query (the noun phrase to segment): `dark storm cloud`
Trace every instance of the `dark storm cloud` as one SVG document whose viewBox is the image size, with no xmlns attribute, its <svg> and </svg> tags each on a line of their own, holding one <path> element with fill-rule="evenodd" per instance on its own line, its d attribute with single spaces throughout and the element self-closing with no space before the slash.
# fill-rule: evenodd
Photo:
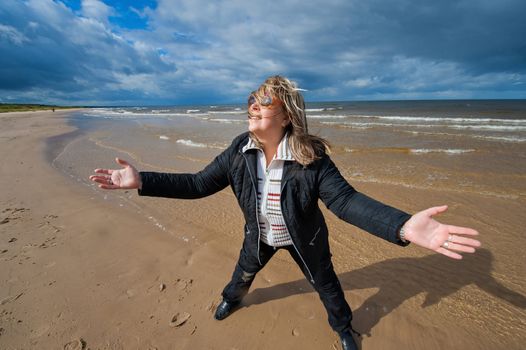
<svg viewBox="0 0 526 350">
<path fill-rule="evenodd" d="M 306 92 L 307 99 L 316 100 L 426 98 L 526 98 L 526 2 L 517 0 L 491 1 L 433 1 L 383 0 L 361 1 L 327 0 L 323 1 L 275 0 L 246 2 L 239 0 L 213 2 L 201 0 L 149 1 L 131 8 L 128 1 L 112 1 L 84 0 L 73 10 L 58 1 L 45 0 L 24 2 L 9 0 L 0 4 L 0 48 L 4 54 L 0 58 L 0 99 L 52 96 L 65 101 L 82 101 L 105 104 L 128 103 L 213 103 L 240 101 L 268 75 L 283 74 L 295 79 Z M 135 14 L 127 23 L 125 12 Z"/>
</svg>

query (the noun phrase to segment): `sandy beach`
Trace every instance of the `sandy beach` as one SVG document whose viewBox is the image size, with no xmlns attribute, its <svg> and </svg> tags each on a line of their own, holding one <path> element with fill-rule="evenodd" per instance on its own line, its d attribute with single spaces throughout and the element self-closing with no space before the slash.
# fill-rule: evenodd
<svg viewBox="0 0 526 350">
<path fill-rule="evenodd" d="M 230 278 L 241 246 L 243 220 L 235 199 L 229 188 L 211 197 L 194 201 L 141 198 L 134 191 L 104 192 L 86 180 L 95 166 L 112 167 L 115 156 L 129 159 L 142 170 L 173 171 L 194 171 L 205 165 L 221 148 L 208 148 L 198 159 L 190 153 L 164 161 L 164 157 L 178 152 L 171 143 L 138 157 L 131 146 L 111 141 L 114 129 L 80 131 L 67 120 L 76 111 L 0 113 L 0 286 L 0 349 L 340 349 L 338 337 L 329 327 L 322 304 L 290 257 L 281 251 L 257 277 L 241 308 L 224 321 L 214 321 L 213 314 L 223 288 Z M 450 210 L 438 219 L 456 225 L 474 227 L 481 233 L 482 249 L 458 262 L 411 246 L 404 248 L 394 246 L 341 221 L 326 210 L 334 265 L 354 314 L 353 326 L 362 334 L 362 349 L 523 349 L 526 337 L 525 223 L 524 173 L 503 178 L 507 180 L 489 191 L 487 173 L 469 172 L 470 179 L 481 186 L 482 191 L 454 191 L 448 182 L 442 187 L 415 186 L 409 189 L 404 184 L 362 180 L 359 174 L 349 171 L 343 150 L 333 158 L 342 164 L 342 172 L 360 191 L 410 213 L 435 205 L 449 204 Z M 355 151 L 356 166 L 365 174 L 373 162 L 393 162 L 406 154 L 392 151 L 366 155 Z M 159 131 L 150 128 L 152 134 L 159 140 Z M 483 171 L 484 165 L 475 158 L 475 162 Z M 459 160 L 453 167 L 463 167 Z"/>
</svg>

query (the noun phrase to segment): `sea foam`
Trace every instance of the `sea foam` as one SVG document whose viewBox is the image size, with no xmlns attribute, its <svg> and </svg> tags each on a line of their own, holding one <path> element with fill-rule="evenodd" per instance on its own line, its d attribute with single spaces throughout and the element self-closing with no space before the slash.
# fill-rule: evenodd
<svg viewBox="0 0 526 350">
<path fill-rule="evenodd" d="M 191 140 L 179 139 L 176 142 L 176 143 L 185 145 L 186 146 L 203 148 L 207 148 L 208 147 L 206 144 L 200 143 L 195 142 Z"/>
</svg>

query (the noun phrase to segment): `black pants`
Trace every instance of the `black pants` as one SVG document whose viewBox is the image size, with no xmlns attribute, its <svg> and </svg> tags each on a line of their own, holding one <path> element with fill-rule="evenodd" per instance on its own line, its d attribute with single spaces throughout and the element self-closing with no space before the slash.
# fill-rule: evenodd
<svg viewBox="0 0 526 350">
<path fill-rule="evenodd" d="M 318 293 L 320 298 L 324 305 L 328 314 L 328 322 L 335 332 L 341 332 L 351 329 L 352 312 L 344 297 L 344 294 L 339 281 L 333 269 L 332 261 L 329 258 L 328 261 L 321 262 L 316 270 L 311 270 L 315 284 L 310 283 Z M 300 257 L 293 246 L 289 246 L 278 248 L 271 247 L 260 241 L 260 254 L 261 266 L 257 257 L 249 254 L 244 244 L 242 249 L 231 280 L 224 289 L 222 294 L 224 299 L 229 302 L 239 302 L 247 294 L 256 274 L 261 270 L 272 257 L 278 249 L 286 249 L 293 258 L 309 281 L 310 281 L 310 276 Z"/>
</svg>

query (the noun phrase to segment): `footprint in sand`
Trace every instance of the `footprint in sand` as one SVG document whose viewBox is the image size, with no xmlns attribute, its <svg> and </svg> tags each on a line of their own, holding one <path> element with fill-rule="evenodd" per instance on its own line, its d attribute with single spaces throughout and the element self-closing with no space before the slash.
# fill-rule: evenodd
<svg viewBox="0 0 526 350">
<path fill-rule="evenodd" d="M 19 216 L 15 214 L 20 213 L 22 213 L 29 210 L 30 209 L 24 208 L 7 208 L 2 211 L 2 215 L 8 213 L 6 217 L 0 221 L 0 224 L 4 224 L 14 220 L 22 218 Z"/>
<path fill-rule="evenodd" d="M 43 266 L 46 268 L 50 268 L 55 266 L 56 264 L 56 262 L 54 261 L 49 263 Z"/>
<path fill-rule="evenodd" d="M 21 297 L 23 294 L 24 296 L 24 292 L 22 292 L 15 296 L 9 296 L 0 301 L 0 305 L 3 305 L 13 301 L 15 301 Z"/>
<path fill-rule="evenodd" d="M 216 309 L 218 304 L 220 303 L 220 300 L 214 299 L 216 300 L 211 301 L 206 308 L 208 311 L 215 312 Z"/>
<path fill-rule="evenodd" d="M 56 215 L 50 214 L 43 216 L 44 221 L 41 223 L 40 223 L 38 227 L 41 228 L 45 228 L 56 233 L 60 232 L 61 231 L 61 227 L 57 227 L 51 222 L 55 220 L 59 217 Z"/>
<path fill-rule="evenodd" d="M 64 345 L 64 350 L 85 350 L 87 345 L 85 341 L 81 338 L 72 341 Z"/>
<path fill-rule="evenodd" d="M 193 283 L 193 279 L 182 279 L 178 278 L 175 283 L 177 286 L 177 288 L 188 293 Z"/>
<path fill-rule="evenodd" d="M 43 325 L 34 330 L 34 334 L 30 337 L 33 338 L 37 338 L 41 337 L 46 334 L 50 330 L 51 326 L 49 325 Z"/>
<path fill-rule="evenodd" d="M 188 312 L 181 312 L 183 313 L 178 313 L 173 316 L 170 322 L 170 326 L 173 327 L 179 327 L 183 325 L 191 316 Z"/>
<path fill-rule="evenodd" d="M 10 222 L 14 221 L 21 218 L 22 217 L 16 214 L 21 213 L 30 210 L 26 208 L 6 208 L 0 213 L 4 214 L 8 214 L 0 221 L 0 225 L 9 223 Z"/>
</svg>

